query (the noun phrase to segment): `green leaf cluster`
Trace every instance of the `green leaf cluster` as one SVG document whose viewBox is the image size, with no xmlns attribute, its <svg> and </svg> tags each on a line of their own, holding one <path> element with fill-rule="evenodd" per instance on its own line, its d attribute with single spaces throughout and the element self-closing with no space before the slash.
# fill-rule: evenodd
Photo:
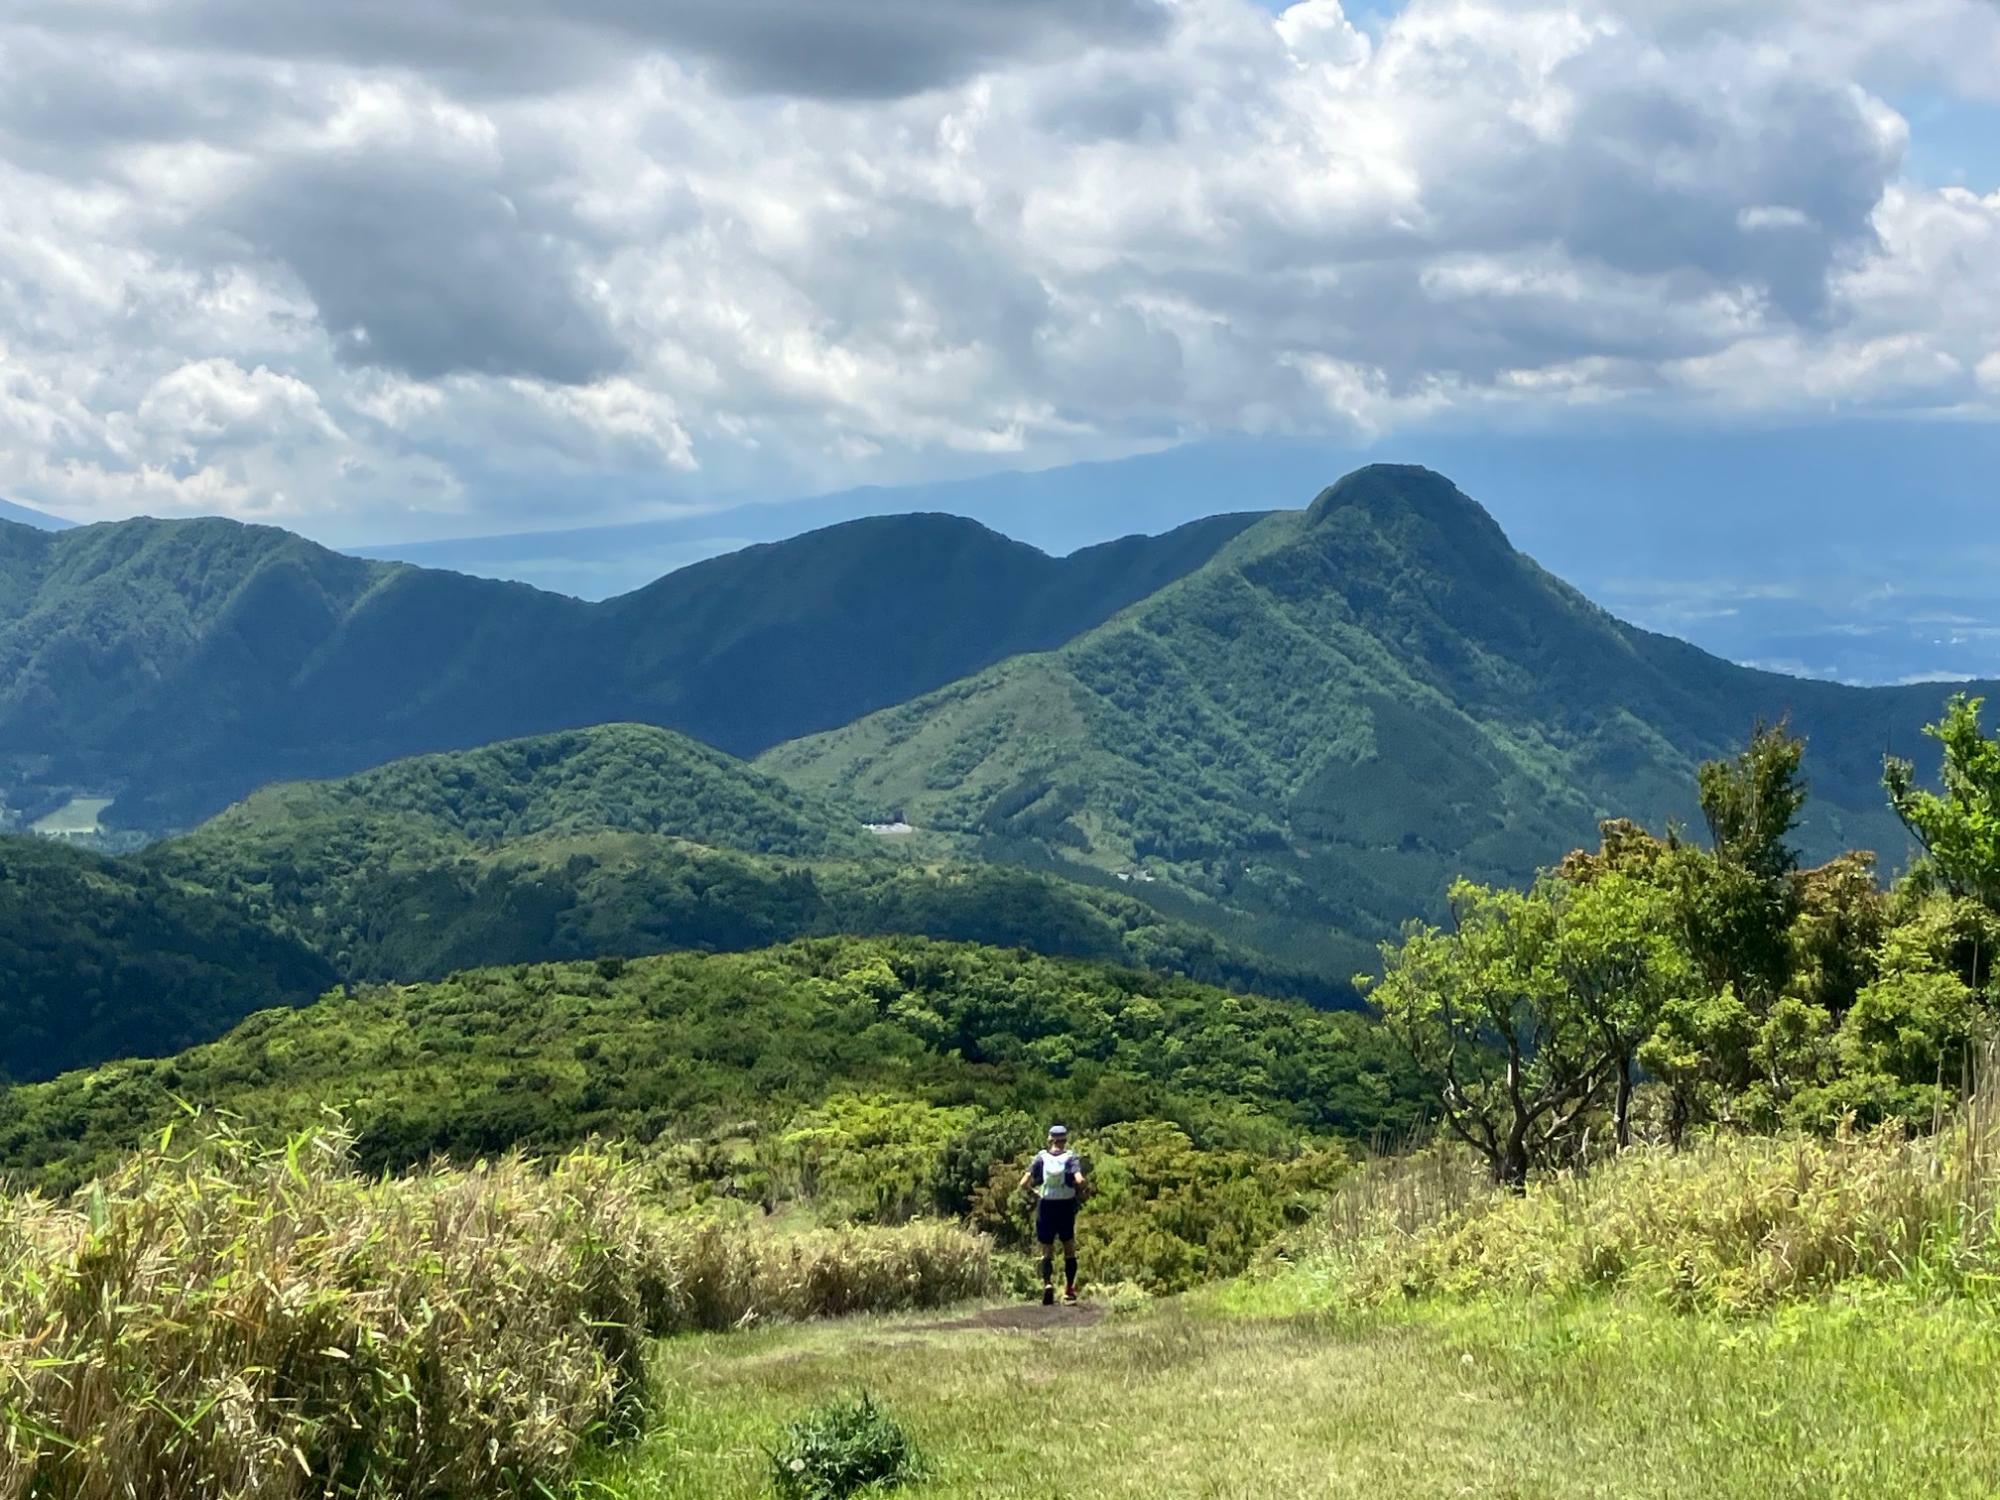
<svg viewBox="0 0 2000 1500">
<path fill-rule="evenodd" d="M 1649 835 L 1631 821 L 1606 822 L 1597 852 L 1575 854 L 1524 893 L 1462 881 L 1453 887 L 1450 929 L 1414 922 L 1384 953 L 1386 975 L 1373 992 L 1387 1024 L 1437 1088 L 1446 1124 L 1490 1162 L 1496 1179 L 1519 1187 L 1531 1168 L 1587 1152 L 1592 1126 L 1608 1111 L 1607 1134 L 1619 1148 L 1630 1142 L 1635 1081 L 1641 1073 L 1657 1081 L 1665 1101 L 1661 1131 L 1676 1146 L 1693 1127 L 1835 1129 L 1848 1123 L 1933 1127 L 1964 1092 L 1975 1046 L 1991 1034 L 1992 953 L 2000 941 L 2000 915 L 1981 893 L 2000 889 L 2000 849 L 1985 838 L 1999 748 L 1977 732 L 1977 704 L 1955 698 L 1935 733 L 1946 748 L 1942 795 L 1915 788 L 1909 765 L 1891 760 L 1885 778 L 1893 802 L 1932 852 L 1892 895 L 1877 884 L 1873 855 L 1855 852 L 1803 871 L 1790 841 L 1805 799 L 1802 742 L 1783 727 L 1759 727 L 1744 753 L 1702 766 L 1697 781 L 1713 847 Z"/>
</svg>

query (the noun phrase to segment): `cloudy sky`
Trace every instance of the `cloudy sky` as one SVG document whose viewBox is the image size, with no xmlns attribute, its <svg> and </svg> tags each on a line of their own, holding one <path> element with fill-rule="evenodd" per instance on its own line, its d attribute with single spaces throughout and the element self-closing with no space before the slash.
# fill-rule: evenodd
<svg viewBox="0 0 2000 1500">
<path fill-rule="evenodd" d="M 1916 419 L 1958 425 L 2000 422 L 2000 0 L 1349 0 L 818 0 L 7 0 L 0 21 L 0 495 L 78 520 L 217 512 L 289 525 L 338 544 L 633 520 L 740 501 L 1113 458 L 1194 440 L 1359 443 L 1401 436 L 1711 429 Z"/>
</svg>

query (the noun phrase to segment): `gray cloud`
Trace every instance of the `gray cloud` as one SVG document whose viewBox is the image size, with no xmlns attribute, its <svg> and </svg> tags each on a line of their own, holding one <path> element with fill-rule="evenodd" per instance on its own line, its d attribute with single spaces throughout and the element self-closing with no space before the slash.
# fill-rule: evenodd
<svg viewBox="0 0 2000 1500">
<path fill-rule="evenodd" d="M 619 370 L 626 358 L 602 311 L 579 293 L 569 250 L 559 235 L 525 221 L 515 202 L 492 185 L 466 180 L 455 164 L 370 154 L 289 162 L 222 206 L 216 220 L 299 277 L 342 362 L 388 368 L 421 380 L 462 373 L 532 377 L 560 384 L 581 384 Z"/>
<path fill-rule="evenodd" d="M 1901 141 L 1886 138 L 1853 90 L 1807 78 L 1756 79 L 1743 95 L 1717 108 L 1694 77 L 1642 80 L 1607 72 L 1607 60 L 1598 62 L 1571 129 L 1571 149 L 1539 163 L 1539 191 L 1523 198 L 1559 215 L 1549 229 L 1577 254 L 1593 256 L 1622 271 L 1655 276 L 1689 269 L 1720 283 L 1748 282 L 1761 287 L 1790 319 L 1816 319 L 1825 306 L 1829 273 L 1839 261 L 1874 244 L 1873 212 L 1900 159 Z"/>
<path fill-rule="evenodd" d="M 1867 77 L 1956 77 L 1999 33 L 1991 0 L 1852 0 L 1834 26 L 1820 0 L 1415 0 L 1364 36 L 1327 0 L 1275 17 L 1255 0 L 267 0 L 17 0 L 0 20 L 0 244 L 0 490 L 74 515 L 219 509 L 267 516 L 481 510 L 493 529 L 536 526 L 579 496 L 702 502 L 1100 458 L 1203 433 L 1377 434 L 1427 420 L 1538 420 L 1572 407 L 1711 413 L 1856 406 L 1994 414 L 2000 401 L 2000 201 L 1899 180 L 1903 125 Z M 1897 53 L 1910 6 L 1924 22 L 1924 56 Z"/>
<path fill-rule="evenodd" d="M 1165 32 L 1170 14 L 1160 0 L 1016 0 L 1003 6 L 990 0 L 734 0 L 726 5 L 687 0 L 660 5 L 637 0 L 598 0 L 595 8 L 607 23 L 626 26 L 667 46 L 690 47 L 715 61 L 729 82 L 740 88 L 841 98 L 897 97 L 956 81 L 998 62 L 1094 45 L 1133 46 L 1155 41 Z"/>
<path fill-rule="evenodd" d="M 640 49 L 691 53 L 711 63 L 731 89 L 844 99 L 891 99 L 946 85 L 998 64 L 1096 45 L 1131 46 L 1159 40 L 1172 20 L 1164 0 L 795 0 L 339 0 L 142 0 L 116 5 L 27 0 L 27 13 L 53 28 L 118 28 L 155 41 L 212 50 L 410 68 L 440 75 L 478 92 L 535 91 L 576 81 Z"/>
</svg>

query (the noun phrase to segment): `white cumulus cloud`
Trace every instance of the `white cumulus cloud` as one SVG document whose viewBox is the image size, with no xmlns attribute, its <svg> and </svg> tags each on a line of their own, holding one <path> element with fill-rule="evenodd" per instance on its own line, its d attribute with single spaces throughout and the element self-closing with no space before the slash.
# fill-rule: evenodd
<svg viewBox="0 0 2000 1500">
<path fill-rule="evenodd" d="M 742 0 L 742 4 L 419 0 L 21 0 L 0 26 L 0 494 L 79 517 L 207 508 L 280 519 L 344 539 L 623 517 L 657 507 L 1116 455 L 1214 433 L 1377 434 L 1434 420 L 1540 420 L 1574 410 L 1822 411 L 1833 406 L 2000 418 L 2000 194 L 1922 187 L 1902 171 L 1909 129 L 1892 98 L 2000 95 L 2000 7 L 1983 0 L 1417 0 L 1364 25 L 1331 0 L 1278 10 L 1235 0 Z"/>
</svg>

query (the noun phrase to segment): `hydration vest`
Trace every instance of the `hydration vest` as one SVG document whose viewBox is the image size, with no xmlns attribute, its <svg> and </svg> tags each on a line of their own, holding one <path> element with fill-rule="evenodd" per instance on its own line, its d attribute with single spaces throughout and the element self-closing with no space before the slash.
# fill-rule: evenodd
<svg viewBox="0 0 2000 1500">
<path fill-rule="evenodd" d="M 1038 1184 L 1040 1198 L 1052 1200 L 1067 1200 L 1076 1197 L 1076 1188 L 1072 1180 L 1079 1166 L 1075 1154 L 1066 1150 L 1057 1153 L 1045 1150 L 1037 1154 L 1031 1173 Z"/>
</svg>

